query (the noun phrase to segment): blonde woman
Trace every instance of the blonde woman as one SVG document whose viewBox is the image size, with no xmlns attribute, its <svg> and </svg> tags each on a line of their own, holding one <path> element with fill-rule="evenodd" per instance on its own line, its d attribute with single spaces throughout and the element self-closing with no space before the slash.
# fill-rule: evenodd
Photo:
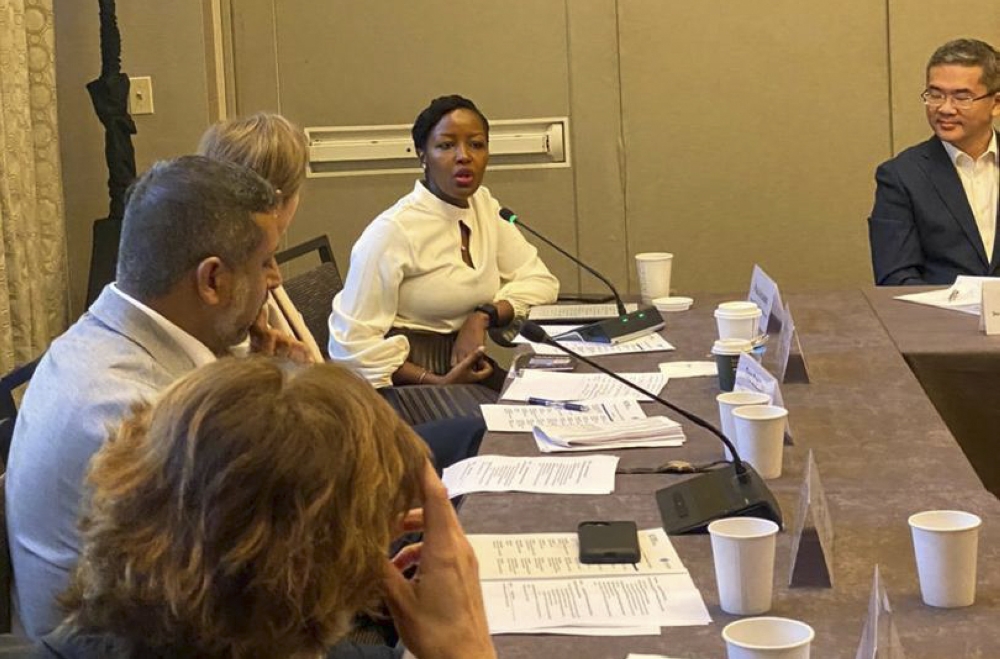
<svg viewBox="0 0 1000 659">
<path fill-rule="evenodd" d="M 371 608 L 385 594 L 405 644 L 422 659 L 494 656 L 487 632 L 475 561 L 442 486 L 429 466 L 425 446 L 369 386 L 351 373 L 333 365 L 311 366 L 293 372 L 269 359 L 221 359 L 176 382 L 154 405 L 139 405 L 94 458 L 87 480 L 94 493 L 80 523 L 84 549 L 64 601 L 69 617 L 44 641 L 47 651 L 62 657 L 248 657 L 291 658 L 323 656 L 346 632 L 354 613 Z M 422 521 L 425 534 L 417 582 L 407 582 L 384 553 L 393 535 Z M 390 648 L 364 650 L 341 644 L 328 657 L 392 657 Z M 424 500 L 423 514 L 407 512 L 418 497 Z"/>
<path fill-rule="evenodd" d="M 281 115 L 259 112 L 251 115 L 221 121 L 211 126 L 202 137 L 198 150 L 199 154 L 213 158 L 240 164 L 252 170 L 270 183 L 275 189 L 279 202 L 276 212 L 282 236 L 291 223 L 298 208 L 301 188 L 305 179 L 307 159 L 307 138 L 303 130 Z M 282 287 L 278 287 L 272 291 L 252 339 L 261 342 L 280 342 L 281 335 L 266 331 L 267 326 L 303 343 L 311 361 L 319 363 L 324 360 L 318 344 Z M 274 347 L 266 346 L 263 352 L 275 353 Z"/>
<path fill-rule="evenodd" d="M 289 226 L 297 210 L 307 162 L 307 138 L 300 128 L 282 116 L 262 112 L 245 117 L 226 120 L 211 126 L 202 137 L 198 152 L 211 158 L 238 163 L 249 168 L 266 180 L 276 189 L 280 200 L 277 215 L 282 232 Z M 263 354 L 278 354 L 296 358 L 296 352 L 307 352 L 311 361 L 318 363 L 325 360 L 315 339 L 281 286 L 273 289 L 251 335 L 254 350 Z M 415 426 L 415 430 L 430 446 L 435 457 L 435 464 L 441 469 L 477 453 L 485 428 L 481 419 L 473 417 L 438 419 Z"/>
</svg>

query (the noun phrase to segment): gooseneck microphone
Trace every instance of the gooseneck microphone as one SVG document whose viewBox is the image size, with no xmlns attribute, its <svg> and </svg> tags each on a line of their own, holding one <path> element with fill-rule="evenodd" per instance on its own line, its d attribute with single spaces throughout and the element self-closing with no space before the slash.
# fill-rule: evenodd
<svg viewBox="0 0 1000 659">
<path fill-rule="evenodd" d="M 503 207 L 499 213 L 501 218 L 513 225 L 519 226 L 538 238 L 557 251 L 577 264 L 605 284 L 613 294 L 618 312 L 620 316 L 627 315 L 627 309 L 620 295 L 612 283 L 608 279 L 574 255 L 563 249 L 550 240 L 522 222 L 518 216 L 509 208 Z"/>
<path fill-rule="evenodd" d="M 638 309 L 634 312 L 629 313 L 620 295 L 614 286 L 608 279 L 578 258 L 522 222 L 518 216 L 508 208 L 501 208 L 499 213 L 502 219 L 529 232 L 603 282 L 613 294 L 619 316 L 586 325 L 566 334 L 567 338 L 574 337 L 578 340 L 605 343 L 614 343 L 639 337 L 659 330 L 665 325 L 658 311 L 650 307 Z"/>
<path fill-rule="evenodd" d="M 665 406 L 718 437 L 732 454 L 731 470 L 725 467 L 709 471 L 657 491 L 656 495 L 665 531 L 672 534 L 702 531 L 711 521 L 725 517 L 748 516 L 767 518 L 782 526 L 781 511 L 772 493 L 753 467 L 741 459 L 735 446 L 719 429 L 699 416 L 686 410 L 635 384 L 605 367 L 557 342 L 537 323 L 526 319 L 521 326 L 520 334 L 530 341 L 549 345 L 576 358 L 602 373 Z"/>
</svg>

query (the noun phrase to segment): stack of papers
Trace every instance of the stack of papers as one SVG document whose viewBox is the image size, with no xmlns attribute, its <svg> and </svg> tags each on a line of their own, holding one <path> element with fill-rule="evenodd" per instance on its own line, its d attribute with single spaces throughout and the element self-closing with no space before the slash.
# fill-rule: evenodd
<svg viewBox="0 0 1000 659">
<path fill-rule="evenodd" d="M 536 322 L 553 321 L 569 319 L 592 320 L 600 320 L 617 317 L 619 312 L 616 303 L 580 303 L 578 304 L 562 304 L 534 305 L 529 311 L 528 318 Z M 636 311 L 639 306 L 635 303 L 626 303 L 625 308 L 628 313 Z"/>
<path fill-rule="evenodd" d="M 614 491 L 615 475 L 619 457 L 603 455 L 596 456 L 555 458 L 545 457 L 516 457 L 492 455 L 479 455 L 459 462 L 445 469 L 442 478 L 451 498 L 473 492 L 506 492 L 513 491 L 560 494 L 608 494 Z"/>
<path fill-rule="evenodd" d="M 670 446 L 681 446 L 686 439 L 680 424 L 664 416 L 657 416 L 643 419 L 612 424 L 603 424 L 573 427 L 542 425 L 536 426 L 533 430 L 533 435 L 540 451 L 547 453 L 569 451 L 589 451 L 641 447 Z"/>
<path fill-rule="evenodd" d="M 646 352 L 672 351 L 676 348 L 660 335 L 656 333 L 648 334 L 631 340 L 613 344 L 590 342 L 566 339 L 560 339 L 559 335 L 578 329 L 580 325 L 560 325 L 556 326 L 543 326 L 543 329 L 559 343 L 576 353 L 588 357 L 618 354 L 626 354 Z M 531 342 L 519 336 L 513 343 L 529 343 L 536 355 L 557 355 L 566 354 L 557 347 L 551 345 Z"/>
<path fill-rule="evenodd" d="M 996 280 L 989 277 L 976 277 L 959 275 L 953 285 L 945 289 L 895 296 L 894 299 L 927 305 L 974 315 L 980 315 L 982 304 L 982 285 L 984 281 Z"/>
<path fill-rule="evenodd" d="M 617 424 L 622 422 L 645 419 L 647 415 L 636 401 L 623 399 L 608 401 L 587 403 L 587 411 L 578 411 L 535 405 L 512 405 L 482 404 L 481 408 L 487 429 L 493 432 L 530 432 L 536 426 L 540 425 L 548 427 L 575 427 L 605 424 Z"/>
<path fill-rule="evenodd" d="M 658 635 L 662 626 L 685 626 L 710 624 L 711 619 L 702 598 L 662 528 L 639 531 L 639 541 L 642 559 L 638 564 L 589 565 L 580 563 L 577 536 L 573 533 L 495 535 L 470 535 L 469 540 L 477 554 L 490 633 L 533 633 L 595 635 Z"/>
<path fill-rule="evenodd" d="M 562 401 L 577 401 L 622 399 L 651 401 L 649 397 L 644 395 L 608 376 L 600 373 L 572 373 L 525 370 L 520 377 L 514 379 L 504 392 L 502 398 L 506 400 L 528 401 L 531 397 Z M 619 376 L 657 395 L 665 387 L 669 378 L 661 373 L 623 373 Z"/>
<path fill-rule="evenodd" d="M 716 376 L 718 373 L 716 362 L 712 361 L 676 361 L 674 362 L 665 362 L 659 364 L 659 371 L 669 378 L 678 378 L 699 377 Z"/>
</svg>

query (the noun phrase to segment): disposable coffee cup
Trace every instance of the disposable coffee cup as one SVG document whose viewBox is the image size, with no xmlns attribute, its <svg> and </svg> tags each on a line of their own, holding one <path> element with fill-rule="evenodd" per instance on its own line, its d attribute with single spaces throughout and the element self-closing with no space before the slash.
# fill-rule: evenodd
<svg viewBox="0 0 1000 659">
<path fill-rule="evenodd" d="M 727 648 L 727 659 L 809 659 L 811 643 L 815 635 L 814 630 L 807 624 L 793 619 L 773 617 L 756 617 L 736 621 L 726 626 L 721 633 Z"/>
<path fill-rule="evenodd" d="M 979 529 L 982 523 L 981 518 L 972 513 L 950 510 L 936 510 L 913 514 L 908 521 L 911 529 L 921 593 L 924 603 L 933 607 L 953 608 L 969 606 L 974 603 L 976 590 L 977 556 Z"/>
<path fill-rule="evenodd" d="M 776 535 L 780 527 L 773 521 L 750 517 L 736 517 L 717 520 L 708 525 L 712 548 L 720 606 L 727 613 L 738 615 L 756 615 L 769 611 L 772 603 Z"/>
<path fill-rule="evenodd" d="M 761 392 L 743 391 L 722 392 L 716 396 L 719 411 L 720 423 L 724 435 L 735 444 L 736 440 L 735 426 L 732 415 L 732 410 L 738 407 L 756 405 L 765 405 L 771 402 L 770 396 Z M 724 447 L 725 460 L 733 460 L 728 448 Z"/>
<path fill-rule="evenodd" d="M 715 342 L 711 351 L 716 361 L 720 391 L 728 392 L 733 391 L 735 384 L 735 379 L 740 355 L 744 353 L 750 353 L 753 348 L 751 341 L 744 339 L 720 339 Z"/>
<path fill-rule="evenodd" d="M 653 299 L 670 296 L 670 289 L 673 254 L 662 252 L 637 253 L 635 256 L 641 299 L 644 304 L 651 304 Z"/>
<path fill-rule="evenodd" d="M 759 324 L 762 314 L 760 309 L 754 302 L 738 301 L 720 303 L 714 313 L 716 320 L 720 339 L 743 339 L 752 341 L 757 338 L 759 331 Z"/>
<path fill-rule="evenodd" d="M 780 477 L 782 471 L 784 430 L 788 413 L 785 408 L 772 405 L 755 405 L 735 408 L 732 413 L 736 434 L 735 446 L 742 460 L 749 462 L 763 479 L 774 479 Z"/>
</svg>

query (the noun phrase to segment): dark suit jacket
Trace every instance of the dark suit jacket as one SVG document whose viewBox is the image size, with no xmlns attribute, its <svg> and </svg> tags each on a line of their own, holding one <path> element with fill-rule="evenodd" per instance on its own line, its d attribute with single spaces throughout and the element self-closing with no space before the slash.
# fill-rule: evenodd
<svg viewBox="0 0 1000 659">
<path fill-rule="evenodd" d="M 1000 240 L 997 240 L 992 261 L 987 257 L 977 224 L 958 174 L 941 141 L 936 136 L 906 150 L 878 167 L 876 174 L 877 187 L 874 206 L 869 221 L 869 232 L 875 281 L 876 285 L 927 284 L 952 284 L 957 275 L 997 276 L 1000 272 Z"/>
</svg>

